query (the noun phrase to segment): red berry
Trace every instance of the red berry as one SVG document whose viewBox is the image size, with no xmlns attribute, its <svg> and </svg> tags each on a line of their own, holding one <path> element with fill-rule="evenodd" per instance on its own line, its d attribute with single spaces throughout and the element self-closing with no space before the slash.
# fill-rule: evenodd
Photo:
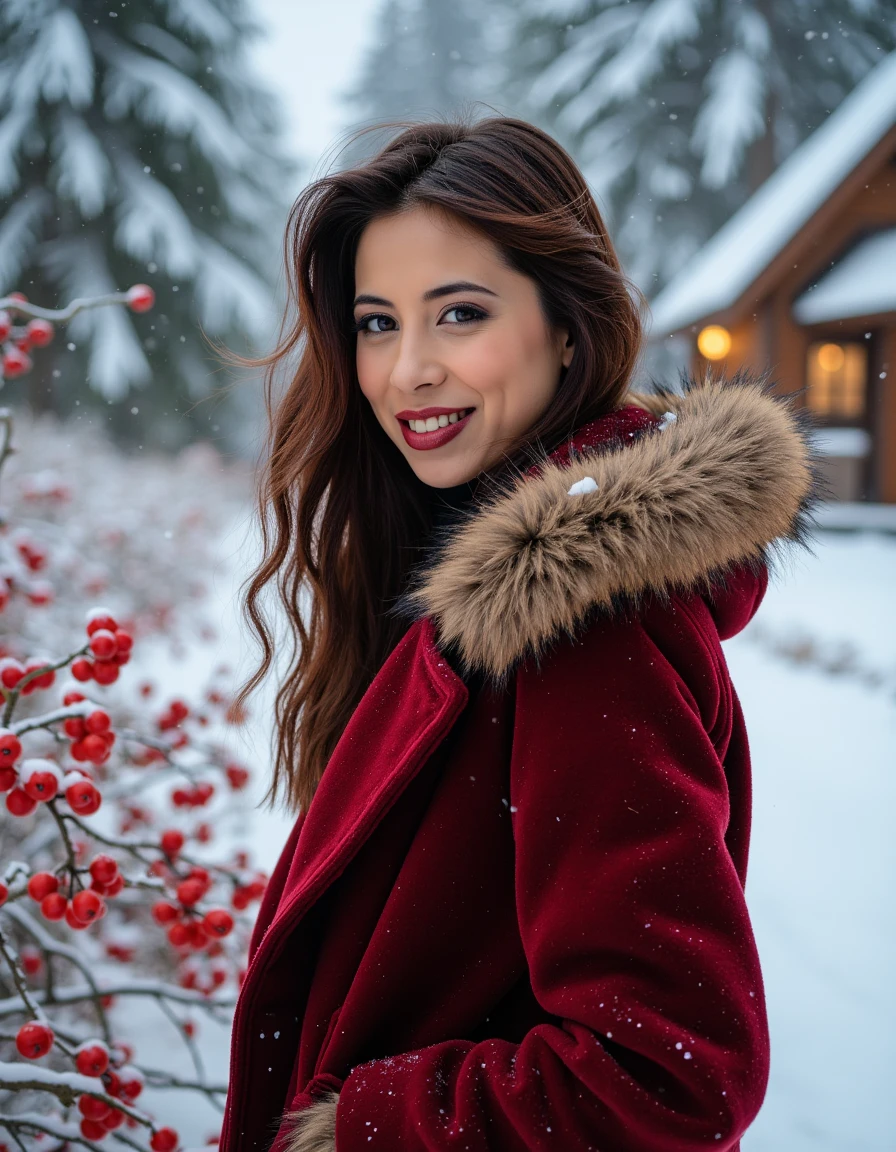
<svg viewBox="0 0 896 1152">
<path fill-rule="evenodd" d="M 86 1139 L 93 1140 L 102 1140 L 107 1134 L 107 1130 L 101 1121 L 92 1120 L 85 1117 L 81 1121 L 79 1126 L 81 1133 Z"/>
<path fill-rule="evenodd" d="M 28 815 L 37 807 L 38 801 L 34 799 L 20 787 L 16 787 L 6 793 L 6 805 L 11 814 L 21 817 Z"/>
<path fill-rule="evenodd" d="M 73 740 L 81 740 L 87 733 L 87 729 L 85 719 L 79 716 L 69 717 L 63 722 L 63 730 L 68 737 Z"/>
<path fill-rule="evenodd" d="M 234 926 L 234 919 L 226 909 L 212 909 L 203 916 L 203 923 L 210 936 L 224 937 L 229 934 Z"/>
<path fill-rule="evenodd" d="M 93 675 L 95 680 L 100 684 L 104 685 L 113 683 L 119 678 L 119 666 L 111 661 L 98 661 L 93 666 Z"/>
<path fill-rule="evenodd" d="M 181 903 L 189 907 L 195 905 L 202 897 L 205 893 L 206 889 L 206 885 L 201 881 L 196 879 L 186 879 L 177 885 L 176 894 Z"/>
<path fill-rule="evenodd" d="M 74 930 L 78 931 L 87 930 L 90 926 L 90 922 L 83 921 L 75 915 L 70 899 L 66 904 L 64 915 L 64 919 L 68 926 Z"/>
<path fill-rule="evenodd" d="M 22 785 L 24 791 L 33 799 L 37 801 L 47 801 L 51 799 L 57 794 L 59 786 L 59 780 L 56 774 L 50 771 L 32 771 Z"/>
<path fill-rule="evenodd" d="M 133 646 L 133 637 L 127 632 L 119 628 L 114 630 L 114 634 L 117 642 L 117 651 L 121 654 L 129 654 Z"/>
<path fill-rule="evenodd" d="M 22 947 L 20 954 L 23 969 L 27 975 L 34 975 L 41 971 L 43 964 L 42 958 L 40 952 L 32 946 L 26 945 Z"/>
<path fill-rule="evenodd" d="M 96 919 L 100 918 L 104 903 L 102 897 L 94 891 L 87 889 L 76 894 L 72 900 L 73 913 L 81 920 L 85 922 L 91 922 Z"/>
<path fill-rule="evenodd" d="M 104 894 L 111 897 L 119 894 L 122 890 L 125 884 L 124 876 L 119 872 L 112 880 L 104 885 Z"/>
<path fill-rule="evenodd" d="M 94 672 L 93 664 L 87 659 L 83 657 L 79 657 L 74 660 L 70 666 L 70 670 L 73 677 L 77 680 L 83 682 L 87 681 L 93 678 Z"/>
<path fill-rule="evenodd" d="M 7 791 L 15 786 L 18 780 L 18 773 L 14 767 L 0 767 L 0 792 Z"/>
<path fill-rule="evenodd" d="M 150 1140 L 150 1146 L 153 1152 L 173 1152 L 178 1147 L 179 1139 L 178 1133 L 173 1129 L 169 1127 L 163 1127 L 154 1132 Z"/>
<path fill-rule="evenodd" d="M 94 858 L 89 867 L 91 876 L 105 884 L 110 882 L 114 879 L 118 872 L 118 863 L 114 858 L 106 854 L 99 854 Z"/>
<path fill-rule="evenodd" d="M 120 1108 L 112 1107 L 107 1115 L 101 1119 L 101 1123 L 108 1131 L 119 1127 L 126 1117 Z"/>
<path fill-rule="evenodd" d="M 82 750 L 86 759 L 91 762 L 96 763 L 101 763 L 108 758 L 109 752 L 109 748 L 106 741 L 101 734 L 90 733 L 80 742 Z"/>
<path fill-rule="evenodd" d="M 155 294 L 153 289 L 147 284 L 139 283 L 130 287 L 127 291 L 127 299 L 128 307 L 133 311 L 140 313 L 145 312 L 151 309 L 155 301 Z"/>
<path fill-rule="evenodd" d="M 25 668 L 19 661 L 7 656 L 0 663 L 0 682 L 6 689 L 15 689 L 19 682 L 25 674 Z"/>
<path fill-rule="evenodd" d="M 21 1026 L 16 1035 L 16 1047 L 21 1055 L 30 1059 L 35 1059 L 43 1056 L 53 1047 L 54 1035 L 50 1027 L 45 1024 L 36 1021 L 32 1021 Z"/>
<path fill-rule="evenodd" d="M 78 1099 L 77 1105 L 80 1112 L 89 1119 L 99 1121 L 109 1112 L 111 1106 L 103 1101 L 87 1094 L 81 1094 Z"/>
<path fill-rule="evenodd" d="M 66 799 L 73 811 L 80 815 L 88 815 L 98 810 L 101 804 L 101 794 L 90 781 L 82 780 L 74 783 L 67 788 L 65 793 Z"/>
<path fill-rule="evenodd" d="M 170 857 L 176 856 L 183 846 L 185 839 L 183 833 L 176 829 L 169 829 L 164 831 L 160 839 L 160 845 L 162 850 Z"/>
<path fill-rule="evenodd" d="M 195 791 L 197 798 L 197 804 L 204 805 L 211 798 L 215 791 L 214 785 L 209 782 L 201 782 L 196 786 Z"/>
<path fill-rule="evenodd" d="M 6 902 L 9 892 L 8 886 L 0 880 L 0 907 Z"/>
<path fill-rule="evenodd" d="M 15 733 L 8 729 L 0 728 L 0 766 L 5 767 L 11 767 L 20 756 L 22 751 L 22 746 Z"/>
<path fill-rule="evenodd" d="M 120 1085 L 122 1094 L 133 1100 L 140 1095 L 144 1087 L 142 1075 L 138 1070 L 128 1070 L 126 1075 L 124 1069 Z"/>
<path fill-rule="evenodd" d="M 111 723 L 111 719 L 108 713 L 101 709 L 97 709 L 89 714 L 85 720 L 85 725 L 87 730 L 92 733 L 101 734 L 107 731 L 110 727 Z"/>
<path fill-rule="evenodd" d="M 181 909 L 171 903 L 162 901 L 152 904 L 151 913 L 156 922 L 163 925 L 175 921 L 181 917 Z"/>
<path fill-rule="evenodd" d="M 234 790 L 242 789 L 247 783 L 249 779 L 249 771 L 236 765 L 227 765 L 226 772 L 231 788 Z"/>
<path fill-rule="evenodd" d="M 52 324 L 43 318 L 32 318 L 26 326 L 26 332 L 29 338 L 31 345 L 37 347 L 43 347 L 47 345 L 52 341 L 54 333 L 54 329 Z"/>
<path fill-rule="evenodd" d="M 40 910 L 45 919 L 52 921 L 57 921 L 62 919 L 65 915 L 68 904 L 68 902 L 63 894 L 59 892 L 52 892 L 44 897 L 40 903 Z"/>
<path fill-rule="evenodd" d="M 90 615 L 86 627 L 86 631 L 89 637 L 98 630 L 103 629 L 113 632 L 117 629 L 118 623 L 113 616 L 104 609 L 96 609 Z"/>
<path fill-rule="evenodd" d="M 117 652 L 117 642 L 114 633 L 106 629 L 101 628 L 93 632 L 89 641 L 90 648 L 98 660 L 108 660 Z"/>
<path fill-rule="evenodd" d="M 47 895 L 58 891 L 59 885 L 59 879 L 54 874 L 47 872 L 37 872 L 28 880 L 27 887 L 28 894 L 39 904 Z"/>
<path fill-rule="evenodd" d="M 34 691 L 52 686 L 55 679 L 55 671 L 48 664 L 48 660 L 35 657 L 27 661 L 25 668 L 26 675 L 40 669 L 47 669 L 42 674 L 34 677 L 22 688 L 22 695 L 28 695 Z"/>
<path fill-rule="evenodd" d="M 180 947 L 186 945 L 190 940 L 191 934 L 186 924 L 180 921 L 170 924 L 166 934 L 169 941 L 173 946 Z"/>
<path fill-rule="evenodd" d="M 29 371 L 33 365 L 33 362 L 24 351 L 14 347 L 5 352 L 0 363 L 2 363 L 3 374 L 11 378 L 17 377 Z"/>
<path fill-rule="evenodd" d="M 85 1075 L 99 1077 L 105 1072 L 109 1064 L 109 1053 L 103 1044 L 95 1043 L 83 1047 L 77 1052 L 75 1060 L 78 1071 Z"/>
</svg>

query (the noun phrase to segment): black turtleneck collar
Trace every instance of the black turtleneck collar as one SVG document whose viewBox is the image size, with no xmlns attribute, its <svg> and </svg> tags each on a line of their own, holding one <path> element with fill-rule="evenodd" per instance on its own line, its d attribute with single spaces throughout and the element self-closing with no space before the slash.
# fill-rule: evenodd
<svg viewBox="0 0 896 1152">
<path fill-rule="evenodd" d="M 473 501 L 478 484 L 478 479 L 474 479 L 448 488 L 432 488 L 429 495 L 432 509 L 432 521 L 434 527 L 452 521 Z"/>
</svg>

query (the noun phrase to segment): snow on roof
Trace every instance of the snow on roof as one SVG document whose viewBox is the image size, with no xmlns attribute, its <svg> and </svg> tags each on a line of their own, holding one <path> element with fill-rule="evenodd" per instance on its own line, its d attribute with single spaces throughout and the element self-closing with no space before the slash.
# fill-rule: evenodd
<svg viewBox="0 0 896 1152">
<path fill-rule="evenodd" d="M 796 300 L 793 306 L 793 316 L 800 324 L 812 324 L 892 311 L 896 311 L 896 227 L 877 232 L 864 238 L 855 246 L 811 287 Z"/>
<path fill-rule="evenodd" d="M 871 70 L 816 131 L 800 144 L 737 212 L 716 233 L 681 272 L 651 302 L 652 321 L 650 336 L 665 336 L 736 303 L 781 250 L 792 239 L 896 122 L 896 52 L 892 52 Z"/>
</svg>

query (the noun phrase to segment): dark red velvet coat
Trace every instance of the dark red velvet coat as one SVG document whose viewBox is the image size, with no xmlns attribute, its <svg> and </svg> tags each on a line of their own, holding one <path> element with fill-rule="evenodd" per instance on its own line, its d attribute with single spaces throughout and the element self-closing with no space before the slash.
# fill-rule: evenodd
<svg viewBox="0 0 896 1152">
<path fill-rule="evenodd" d="M 308 811 L 299 815 L 262 900 L 235 1016 L 222 1152 L 261 1152 L 289 1147 L 332 1147 L 332 1141 L 301 1144 L 282 1111 L 321 1108 L 324 1089 L 335 1089 L 335 1152 L 691 1152 L 698 1149 L 734 1150 L 762 1104 L 769 1071 L 769 1043 L 762 977 L 744 893 L 750 832 L 750 761 L 744 721 L 720 642 L 745 627 L 763 597 L 770 562 L 783 542 L 805 543 L 815 487 L 814 462 L 802 418 L 758 379 L 689 382 L 683 394 L 629 395 L 625 408 L 579 429 L 571 443 L 537 462 L 508 493 L 475 504 L 422 568 L 409 599 L 418 614 L 366 692 L 335 750 Z"/>
</svg>

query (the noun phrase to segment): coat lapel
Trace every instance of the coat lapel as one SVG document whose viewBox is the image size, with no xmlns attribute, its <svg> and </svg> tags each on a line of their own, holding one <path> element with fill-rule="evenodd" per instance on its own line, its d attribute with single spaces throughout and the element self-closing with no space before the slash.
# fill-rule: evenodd
<svg viewBox="0 0 896 1152">
<path fill-rule="evenodd" d="M 333 753 L 307 813 L 277 911 L 254 956 L 251 967 L 264 963 L 274 941 L 293 929 L 335 878 L 342 872 L 383 817 L 455 724 L 469 697 L 468 689 L 437 648 L 433 622 L 425 617 L 412 626 L 391 653 L 359 703 Z"/>
</svg>

